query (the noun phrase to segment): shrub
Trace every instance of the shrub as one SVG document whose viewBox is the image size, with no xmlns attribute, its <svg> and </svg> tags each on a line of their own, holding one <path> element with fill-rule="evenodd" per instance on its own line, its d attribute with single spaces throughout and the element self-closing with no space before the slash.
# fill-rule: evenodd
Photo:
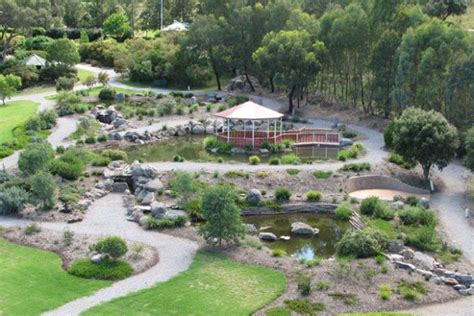
<svg viewBox="0 0 474 316">
<path fill-rule="evenodd" d="M 82 164 L 75 164 L 63 161 L 64 160 L 55 159 L 57 160 L 52 160 L 49 165 L 49 169 L 52 174 L 57 175 L 65 179 L 70 180 L 77 180 L 83 172 L 83 168 Z"/>
<path fill-rule="evenodd" d="M 115 99 L 116 94 L 116 90 L 111 87 L 104 87 L 99 93 L 99 99 L 103 101 L 110 101 Z"/>
<path fill-rule="evenodd" d="M 281 160 L 278 158 L 272 158 L 269 162 L 270 165 L 279 165 L 281 164 Z"/>
<path fill-rule="evenodd" d="M 388 300 L 391 298 L 392 290 L 389 284 L 383 284 L 379 286 L 378 293 L 379 297 L 383 300 Z"/>
<path fill-rule="evenodd" d="M 375 256 L 375 260 L 378 265 L 383 265 L 381 264 L 385 263 L 386 259 L 385 256 L 384 256 L 380 254 Z"/>
<path fill-rule="evenodd" d="M 424 209 L 420 207 L 415 207 L 411 206 L 413 207 L 408 207 L 399 212 L 399 217 L 402 224 L 407 225 L 434 226 L 437 221 L 435 215 L 432 211 Z"/>
<path fill-rule="evenodd" d="M 352 138 L 350 139 L 357 137 L 357 133 L 353 131 L 346 130 L 342 132 L 342 136 L 345 138 Z"/>
<path fill-rule="evenodd" d="M 40 202 L 44 210 L 50 209 L 54 207 L 56 200 L 56 191 L 57 187 L 55 179 L 51 174 L 41 171 L 31 177 L 30 181 L 31 183 L 31 191 L 36 201 Z"/>
<path fill-rule="evenodd" d="M 306 199 L 309 201 L 320 201 L 322 198 L 322 193 L 318 191 L 309 191 L 304 195 L 306 195 Z"/>
<path fill-rule="evenodd" d="M 101 254 L 109 256 L 114 260 L 118 259 L 126 254 L 128 250 L 128 248 L 124 240 L 120 237 L 112 236 L 113 237 L 108 237 L 101 240 L 97 242 L 94 246 L 94 250 Z"/>
<path fill-rule="evenodd" d="M 89 136 L 85 139 L 85 143 L 88 144 L 95 144 L 96 142 L 96 137 L 94 136 Z"/>
<path fill-rule="evenodd" d="M 406 203 L 411 206 L 416 206 L 418 203 L 418 198 L 415 196 L 408 196 L 406 200 Z"/>
<path fill-rule="evenodd" d="M 345 161 L 349 159 L 349 151 L 347 150 L 342 150 L 338 153 L 338 157 L 337 157 L 339 161 Z"/>
<path fill-rule="evenodd" d="M 349 164 L 345 164 L 342 168 L 343 171 L 349 171 L 356 172 L 365 171 L 369 171 L 371 170 L 371 166 L 370 163 L 351 163 Z"/>
<path fill-rule="evenodd" d="M 308 296 L 311 292 L 311 280 L 309 276 L 305 275 L 299 277 L 297 287 L 298 285 L 298 291 L 304 296 Z"/>
<path fill-rule="evenodd" d="M 21 188 L 16 186 L 10 186 L 12 187 L 7 187 L 0 189 L 0 215 L 4 215 L 16 213 L 23 208 L 26 203 L 29 201 L 29 196 L 28 192 Z"/>
<path fill-rule="evenodd" d="M 352 208 L 350 204 L 344 203 L 343 203 L 336 208 L 335 213 L 335 218 L 339 220 L 349 220 L 352 215 Z"/>
<path fill-rule="evenodd" d="M 184 162 L 184 158 L 181 155 L 177 154 L 173 156 L 172 159 L 175 162 Z"/>
<path fill-rule="evenodd" d="M 326 179 L 331 177 L 333 173 L 332 171 L 326 171 L 318 170 L 313 173 L 313 175 L 318 179 Z"/>
<path fill-rule="evenodd" d="M 388 159 L 389 161 L 402 167 L 406 169 L 412 169 L 415 165 L 414 163 L 407 161 L 400 155 L 393 152 L 391 152 Z"/>
<path fill-rule="evenodd" d="M 291 195 L 291 193 L 289 189 L 284 187 L 278 187 L 275 192 L 275 196 L 276 200 L 281 201 L 287 201 L 290 199 Z"/>
<path fill-rule="evenodd" d="M 384 131 L 384 141 L 387 148 L 391 148 L 393 145 L 393 136 L 395 129 L 395 122 L 393 121 L 391 121 L 388 126 Z"/>
<path fill-rule="evenodd" d="M 97 137 L 97 141 L 102 143 L 107 142 L 108 138 L 107 135 L 103 134 Z"/>
<path fill-rule="evenodd" d="M 59 116 L 62 116 L 71 115 L 75 113 L 75 109 L 77 105 L 80 101 L 80 97 L 75 94 L 76 93 L 68 92 L 63 92 L 58 95 L 57 100 L 57 107 L 56 105 L 57 111 Z"/>
<path fill-rule="evenodd" d="M 38 233 L 42 230 L 41 229 L 36 223 L 33 223 L 25 227 L 24 232 L 25 235 L 33 235 Z"/>
<path fill-rule="evenodd" d="M 369 228 L 367 228 L 361 231 L 348 231 L 344 234 L 342 238 L 336 245 L 336 252 L 339 256 L 348 257 L 356 257 L 363 258 L 372 256 L 382 251 L 386 248 L 388 241 L 388 237 L 383 233 L 377 230 Z"/>
<path fill-rule="evenodd" d="M 61 91 L 69 91 L 73 90 L 75 82 L 76 81 L 75 78 L 69 77 L 59 77 L 56 81 L 56 91 L 60 92 Z"/>
<path fill-rule="evenodd" d="M 301 159 L 295 154 L 288 154 L 281 157 L 281 163 L 284 164 L 293 164 L 295 165 L 301 163 Z"/>
<path fill-rule="evenodd" d="M 272 307 L 274 308 L 270 308 L 265 311 L 265 316 L 291 316 L 291 312 L 288 308 L 284 307 Z"/>
<path fill-rule="evenodd" d="M 360 206 L 360 210 L 363 215 L 372 216 L 377 213 L 386 207 L 385 206 L 384 204 L 378 197 L 372 196 L 371 197 L 365 198 L 362 202 Z"/>
<path fill-rule="evenodd" d="M 128 155 L 126 152 L 119 150 L 110 149 L 106 149 L 101 152 L 101 155 L 109 158 L 113 161 L 117 161 L 120 160 L 124 161 L 128 160 Z"/>
<path fill-rule="evenodd" d="M 45 143 L 33 143 L 28 145 L 26 149 L 20 153 L 18 164 L 19 169 L 26 175 L 31 175 L 37 172 L 46 168 L 48 164 L 54 157 L 54 151 L 49 144 Z"/>
<path fill-rule="evenodd" d="M 104 260 L 97 264 L 91 262 L 89 258 L 85 258 L 74 261 L 68 271 L 72 275 L 79 277 L 88 279 L 109 280 L 120 280 L 129 277 L 133 273 L 133 269 L 130 264 L 124 261 L 118 260 L 119 261 Z"/>
<path fill-rule="evenodd" d="M 257 165 L 259 164 L 261 160 L 259 156 L 253 155 L 255 156 L 250 156 L 249 159 L 249 163 L 252 165 Z"/>
<path fill-rule="evenodd" d="M 325 281 L 317 281 L 315 284 L 316 289 L 320 291 L 325 291 L 329 289 L 330 287 L 329 283 Z"/>
<path fill-rule="evenodd" d="M 98 155 L 92 160 L 92 165 L 95 166 L 100 167 L 104 167 L 108 165 L 111 161 L 111 159 L 110 158 Z"/>
<path fill-rule="evenodd" d="M 146 224 L 147 229 L 152 230 L 160 230 L 172 228 L 183 227 L 186 223 L 187 219 L 183 216 L 178 216 L 177 218 L 173 219 L 156 219 L 152 217 L 148 217 Z"/>
<path fill-rule="evenodd" d="M 299 169 L 289 168 L 291 169 L 287 169 L 286 172 L 290 175 L 295 175 L 299 174 L 300 170 Z"/>
<path fill-rule="evenodd" d="M 397 287 L 397 292 L 405 298 L 405 299 L 413 301 L 419 299 L 421 295 L 425 294 L 426 293 L 426 289 L 422 283 L 418 281 L 419 282 L 409 282 L 402 279 L 399 283 Z"/>
<path fill-rule="evenodd" d="M 285 303 L 288 308 L 293 311 L 299 314 L 304 315 L 315 315 L 318 311 L 322 311 L 325 310 L 325 305 L 322 303 L 313 303 L 306 299 L 302 300 L 298 299 L 293 299 L 295 300 L 286 300 Z"/>
<path fill-rule="evenodd" d="M 273 256 L 271 257 L 282 257 L 287 255 L 286 251 L 285 251 L 282 249 L 272 249 L 271 255 Z"/>
<path fill-rule="evenodd" d="M 437 251 L 441 247 L 441 243 L 440 239 L 435 230 L 434 227 L 423 227 L 418 229 L 413 232 L 409 233 L 406 239 L 406 243 L 419 249 L 420 250 L 433 251 Z"/>
</svg>

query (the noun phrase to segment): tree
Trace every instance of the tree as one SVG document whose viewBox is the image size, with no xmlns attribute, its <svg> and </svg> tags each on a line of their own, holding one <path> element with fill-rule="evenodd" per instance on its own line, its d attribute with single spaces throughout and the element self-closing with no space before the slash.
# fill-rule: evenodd
<svg viewBox="0 0 474 316">
<path fill-rule="evenodd" d="M 466 154 L 464 159 L 464 163 L 466 167 L 470 169 L 472 171 L 474 171 L 474 127 L 471 127 L 467 132 L 465 142 Z"/>
<path fill-rule="evenodd" d="M 189 201 L 193 199 L 195 194 L 199 189 L 199 183 L 189 173 L 183 172 L 177 172 L 174 179 L 170 182 L 170 186 L 173 192 L 178 198 L 178 203 L 180 207 L 185 207 Z"/>
<path fill-rule="evenodd" d="M 294 107 L 293 100 L 295 96 L 302 96 L 303 91 L 321 68 L 321 62 L 326 50 L 324 44 L 319 41 L 313 42 L 310 34 L 306 31 L 281 31 L 277 33 L 271 32 L 264 37 L 261 47 L 254 53 L 253 58 L 260 64 L 268 64 L 268 60 L 273 60 L 273 67 L 277 75 L 278 80 L 286 86 L 289 92 L 288 96 L 289 102 L 289 113 L 293 113 Z"/>
<path fill-rule="evenodd" d="M 39 171 L 43 170 L 47 167 L 49 162 L 54 158 L 54 151 L 49 144 L 45 143 L 33 143 L 28 145 L 26 149 L 20 153 L 18 164 L 19 169 L 26 175 L 32 175 Z"/>
<path fill-rule="evenodd" d="M 428 15 L 437 17 L 444 21 L 451 15 L 461 15 L 466 13 L 467 7 L 467 0 L 429 0 L 425 7 L 425 10 Z"/>
<path fill-rule="evenodd" d="M 109 77 L 108 73 L 104 72 L 99 72 L 97 79 L 98 82 L 104 86 L 109 82 Z"/>
<path fill-rule="evenodd" d="M 454 156 L 459 143 L 456 128 L 449 124 L 447 120 L 440 113 L 433 111 L 426 111 L 415 108 L 407 108 L 395 122 L 393 137 L 393 147 L 396 152 L 409 162 L 419 162 L 422 168 L 425 181 L 429 181 L 430 168 L 435 165 L 441 170 L 448 165 L 450 161 Z"/>
<path fill-rule="evenodd" d="M 200 227 L 199 232 L 207 242 L 211 243 L 215 240 L 217 240 L 217 245 L 222 246 L 223 241 L 227 243 L 234 243 L 244 236 L 245 231 L 240 216 L 240 211 L 235 202 L 236 196 L 234 191 L 230 186 L 222 185 L 218 185 L 207 190 L 202 197 L 202 209 L 203 217 L 206 221 L 206 223 Z"/>
<path fill-rule="evenodd" d="M 119 237 L 113 236 L 112 237 L 108 237 L 101 240 L 94 245 L 94 248 L 98 253 L 110 256 L 112 260 L 116 260 L 121 257 L 125 255 L 128 251 L 127 245 L 123 239 Z"/>
<path fill-rule="evenodd" d="M 0 188 L 0 215 L 6 215 L 16 213 L 22 209 L 25 204 L 29 201 L 30 197 L 27 191 L 22 188 L 15 186 L 5 187 Z"/>
<path fill-rule="evenodd" d="M 16 93 L 17 89 L 21 87 L 21 78 L 15 75 L 10 74 L 5 76 L 1 74 L 0 75 L 0 97 L 2 100 L 3 105 L 5 105 L 5 99 L 12 96 Z"/>
<path fill-rule="evenodd" d="M 228 49 L 225 42 L 225 30 L 221 21 L 216 18 L 212 15 L 206 16 L 198 16 L 187 33 L 185 46 L 201 55 L 204 55 L 209 62 L 213 70 L 217 85 L 219 90 L 221 90 L 221 83 L 220 78 L 223 71 L 229 55 Z"/>
<path fill-rule="evenodd" d="M 41 171 L 32 176 L 31 181 L 31 191 L 36 200 L 40 202 L 42 206 L 43 210 L 48 210 L 53 208 L 55 204 L 56 200 L 56 195 L 55 197 L 57 187 L 55 179 L 50 173 Z"/>
<path fill-rule="evenodd" d="M 91 75 L 87 77 L 83 83 L 89 88 L 90 88 L 96 84 L 97 82 L 97 80 L 95 76 L 93 75 Z"/>
<path fill-rule="evenodd" d="M 125 38 L 129 34 L 131 34 L 132 28 L 131 30 L 127 16 L 121 13 L 114 13 L 106 19 L 103 25 L 103 29 L 105 34 L 118 40 Z"/>
<path fill-rule="evenodd" d="M 77 48 L 76 44 L 71 40 L 64 38 L 55 41 L 50 45 L 48 46 L 47 51 L 48 57 L 51 62 L 56 62 L 70 66 L 72 66 L 80 62 L 80 55 Z"/>
</svg>

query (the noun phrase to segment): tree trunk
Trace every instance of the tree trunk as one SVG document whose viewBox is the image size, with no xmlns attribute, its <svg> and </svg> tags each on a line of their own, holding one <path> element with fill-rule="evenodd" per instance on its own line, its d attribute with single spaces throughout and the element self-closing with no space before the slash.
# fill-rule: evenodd
<svg viewBox="0 0 474 316">
<path fill-rule="evenodd" d="M 250 79 L 247 71 L 247 67 L 246 66 L 244 67 L 245 75 L 246 79 L 250 87 L 252 92 L 256 91 L 255 90 L 255 89 Z"/>
<path fill-rule="evenodd" d="M 293 86 L 290 91 L 289 96 L 289 108 L 288 113 L 291 114 L 293 113 L 294 106 L 293 101 L 293 97 L 296 87 L 297 86 Z"/>
<path fill-rule="evenodd" d="M 431 164 L 427 165 L 422 165 L 424 179 L 427 184 L 429 184 L 429 175 L 431 167 Z"/>
<path fill-rule="evenodd" d="M 271 93 L 274 93 L 275 90 L 274 85 L 273 76 L 270 76 L 269 80 L 271 89 Z"/>
<path fill-rule="evenodd" d="M 217 69 L 217 67 L 214 61 L 212 64 L 214 73 L 215 75 L 216 81 L 218 88 L 219 91 L 221 91 L 221 85 L 219 73 Z"/>
</svg>

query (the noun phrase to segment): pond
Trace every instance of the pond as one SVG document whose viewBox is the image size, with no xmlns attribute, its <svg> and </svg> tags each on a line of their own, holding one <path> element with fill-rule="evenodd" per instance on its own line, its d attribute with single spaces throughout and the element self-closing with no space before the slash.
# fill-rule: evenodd
<svg viewBox="0 0 474 316">
<path fill-rule="evenodd" d="M 334 255 L 336 243 L 350 226 L 349 222 L 335 220 L 332 214 L 298 213 L 293 214 L 287 214 L 248 216 L 244 217 L 243 221 L 248 224 L 254 224 L 259 229 L 263 227 L 270 227 L 263 231 L 274 233 L 277 237 L 284 236 L 290 236 L 290 241 L 279 240 L 272 242 L 264 242 L 266 246 L 272 249 L 283 249 L 288 254 L 298 259 L 305 259 L 310 260 L 319 257 L 327 258 Z M 319 234 L 310 237 L 299 235 L 291 234 L 291 224 L 294 222 L 304 222 L 320 230 Z"/>
<path fill-rule="evenodd" d="M 137 161 L 147 162 L 172 161 L 174 156 L 179 155 L 188 161 L 215 162 L 220 158 L 224 161 L 229 161 L 248 163 L 248 155 L 236 155 L 214 154 L 205 150 L 202 144 L 204 137 L 189 136 L 184 137 L 177 137 L 166 141 L 150 144 L 138 146 L 134 146 L 127 149 L 129 158 L 129 162 Z M 311 160 L 320 160 L 337 159 L 339 149 L 334 147 L 298 146 L 293 150 L 300 158 Z M 267 163 L 273 158 L 278 158 L 284 155 L 283 153 L 261 156 L 261 163 Z"/>
</svg>

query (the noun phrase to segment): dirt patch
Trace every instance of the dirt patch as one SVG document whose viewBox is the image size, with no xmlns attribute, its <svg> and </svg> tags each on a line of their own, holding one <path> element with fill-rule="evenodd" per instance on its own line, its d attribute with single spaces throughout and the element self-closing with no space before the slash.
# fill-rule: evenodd
<svg viewBox="0 0 474 316">
<path fill-rule="evenodd" d="M 90 257 L 92 253 L 89 247 L 100 239 L 93 236 L 74 234 L 69 243 L 66 239 L 64 233 L 48 230 L 43 228 L 38 232 L 30 235 L 26 234 L 24 228 L 16 227 L 18 228 L 5 229 L 2 233 L 3 238 L 12 242 L 31 247 L 51 251 L 56 253 L 61 257 L 63 269 L 67 271 L 74 260 L 86 257 Z M 147 245 L 135 242 L 126 241 L 129 251 L 122 259 L 130 263 L 134 270 L 134 274 L 140 273 L 148 269 L 157 264 L 159 260 L 158 251 L 154 248 Z"/>
</svg>

